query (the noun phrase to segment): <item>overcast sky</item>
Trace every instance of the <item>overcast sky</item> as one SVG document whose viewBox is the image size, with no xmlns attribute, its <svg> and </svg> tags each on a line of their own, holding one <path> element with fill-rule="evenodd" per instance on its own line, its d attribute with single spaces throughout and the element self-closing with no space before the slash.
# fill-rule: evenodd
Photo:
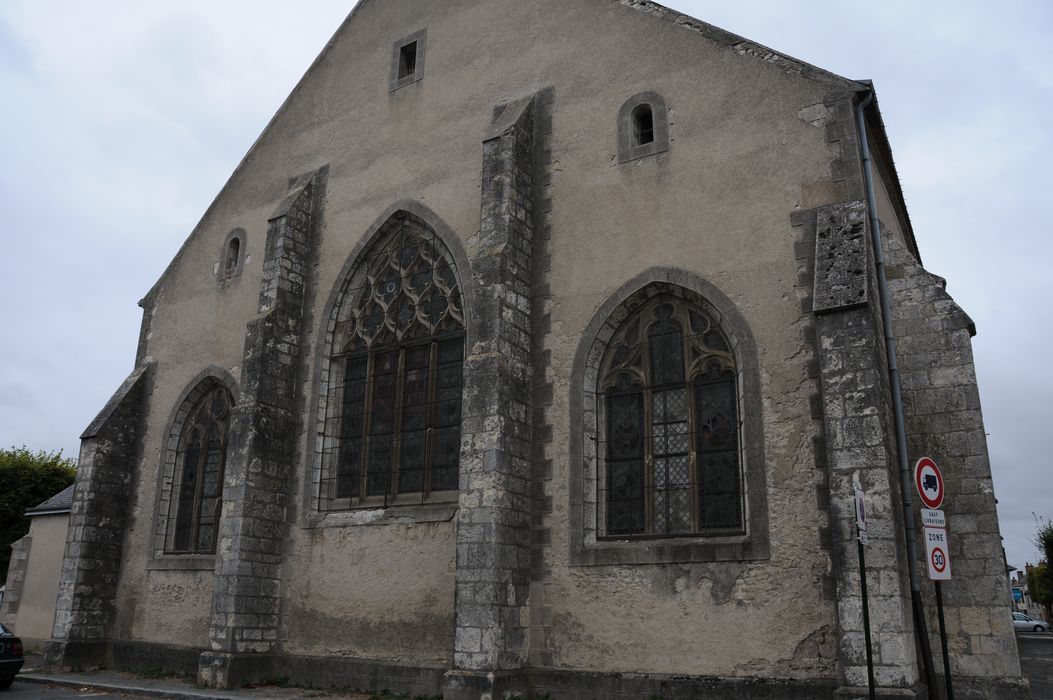
<svg viewBox="0 0 1053 700">
<path fill-rule="evenodd" d="M 4 221 L 0 229 L 0 444 L 77 453 L 79 434 L 132 368 L 141 313 L 135 302 L 151 287 L 255 138 L 351 8 L 352 1 L 162 0 L 3 0 L 0 4 L 0 193 Z M 1053 257 L 1048 167 L 1053 141 L 1052 3 L 1046 0 L 989 2 L 888 1 L 879 3 L 740 0 L 733 2 L 669 0 L 666 5 L 846 77 L 874 79 L 925 267 L 948 279 L 948 290 L 976 322 L 975 352 L 1002 528 L 1010 564 L 1035 561 L 1033 514 L 1053 518 L 1053 502 L 1050 347 L 1053 317 L 1048 298 Z"/>
</svg>

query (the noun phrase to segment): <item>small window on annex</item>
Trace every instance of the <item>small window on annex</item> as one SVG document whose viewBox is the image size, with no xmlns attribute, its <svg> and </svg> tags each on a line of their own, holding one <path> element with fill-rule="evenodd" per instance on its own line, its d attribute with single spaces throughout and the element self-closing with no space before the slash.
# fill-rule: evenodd
<svg viewBox="0 0 1053 700">
<path fill-rule="evenodd" d="M 195 389 L 186 400 L 189 410 L 181 414 L 182 423 L 175 452 L 173 478 L 167 497 L 167 513 L 164 530 L 164 552 L 168 554 L 214 554 L 222 501 L 223 479 L 226 460 L 232 400 L 227 388 L 217 383 L 206 382 Z"/>
<path fill-rule="evenodd" d="M 660 296 L 647 302 L 624 320 L 612 338 L 601 363 L 596 393 L 599 443 L 596 451 L 602 463 L 597 483 L 598 535 L 606 538 L 665 537 L 740 534 L 744 531 L 737 376 L 735 359 L 725 335 L 710 315 L 680 298 Z"/>
<path fill-rule="evenodd" d="M 464 317 L 455 264 L 442 241 L 423 223 L 406 216 L 388 223 L 348 279 L 336 308 L 329 368 L 319 506 L 322 510 L 418 503 L 456 498 L 459 483 L 462 383 L 464 352 Z"/>
</svg>

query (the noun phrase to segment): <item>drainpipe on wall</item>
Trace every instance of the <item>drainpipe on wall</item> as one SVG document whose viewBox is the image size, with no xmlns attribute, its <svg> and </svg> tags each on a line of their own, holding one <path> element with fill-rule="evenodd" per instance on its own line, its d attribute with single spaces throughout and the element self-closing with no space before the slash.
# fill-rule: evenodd
<svg viewBox="0 0 1053 700">
<path fill-rule="evenodd" d="M 930 698 L 936 698 L 937 687 L 930 643 L 917 573 L 917 545 L 913 514 L 912 480 L 908 457 L 905 424 L 897 358 L 896 343 L 892 328 L 891 307 L 885 272 L 885 265 L 871 165 L 871 160 L 864 112 L 874 99 L 874 92 L 872 88 L 856 109 L 856 116 L 861 148 L 863 170 L 872 246 L 874 251 L 879 295 L 879 301 L 885 342 L 893 409 L 899 467 L 901 475 L 901 489 L 908 568 L 914 623 L 917 640 L 920 646 L 922 661 Z"/>
</svg>

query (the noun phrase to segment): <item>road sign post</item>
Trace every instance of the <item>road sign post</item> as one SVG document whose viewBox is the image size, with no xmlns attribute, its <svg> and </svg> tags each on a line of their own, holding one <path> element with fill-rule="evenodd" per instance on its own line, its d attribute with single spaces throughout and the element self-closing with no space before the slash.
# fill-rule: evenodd
<svg viewBox="0 0 1053 700">
<path fill-rule="evenodd" d="M 935 461 L 927 457 L 923 457 L 915 464 L 914 477 L 915 484 L 924 507 L 921 511 L 925 544 L 928 576 L 934 583 L 945 677 L 947 700 L 954 700 L 953 687 L 949 663 L 949 656 L 942 594 L 941 581 L 952 579 L 946 518 L 940 507 L 944 501 L 945 489 L 942 474 Z"/>
<path fill-rule="evenodd" d="M 857 546 L 860 576 L 863 620 L 868 676 L 869 698 L 875 700 L 875 682 L 869 612 L 869 608 L 866 573 L 866 563 L 864 546 L 869 543 L 866 520 L 866 512 L 864 500 L 864 495 L 858 471 L 853 476 L 854 506 L 857 528 Z"/>
</svg>

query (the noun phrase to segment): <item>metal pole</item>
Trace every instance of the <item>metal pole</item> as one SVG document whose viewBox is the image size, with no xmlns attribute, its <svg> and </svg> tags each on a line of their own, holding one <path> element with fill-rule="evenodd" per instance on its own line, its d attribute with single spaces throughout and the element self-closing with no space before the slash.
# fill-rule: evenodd
<svg viewBox="0 0 1053 700">
<path fill-rule="evenodd" d="M 945 626 L 941 581 L 935 580 L 935 594 L 937 606 L 938 618 L 946 687 L 946 694 L 947 700 L 953 700 L 954 697 L 951 672 L 949 664 L 949 658 L 947 638 Z"/>
<path fill-rule="evenodd" d="M 930 696 L 934 698 L 936 679 L 934 671 L 931 647 L 922 602 L 922 597 L 917 572 L 917 549 L 914 522 L 912 491 L 913 487 L 908 457 L 905 422 L 898 368 L 895 338 L 892 327 L 890 298 L 887 286 L 883 248 L 877 214 L 877 205 L 872 175 L 870 171 L 871 163 L 864 112 L 875 97 L 872 89 L 856 109 L 857 127 L 861 150 L 863 171 L 872 244 L 875 259 L 880 307 L 884 332 L 898 456 L 901 478 L 901 495 L 903 503 L 904 532 L 907 551 L 907 567 L 910 584 L 914 626 Z"/>
<path fill-rule="evenodd" d="M 866 574 L 865 551 L 861 538 L 857 537 L 857 542 L 861 584 L 862 608 L 865 642 L 869 690 L 869 700 L 876 700 L 875 689 L 875 682 L 872 649 Z"/>
</svg>

